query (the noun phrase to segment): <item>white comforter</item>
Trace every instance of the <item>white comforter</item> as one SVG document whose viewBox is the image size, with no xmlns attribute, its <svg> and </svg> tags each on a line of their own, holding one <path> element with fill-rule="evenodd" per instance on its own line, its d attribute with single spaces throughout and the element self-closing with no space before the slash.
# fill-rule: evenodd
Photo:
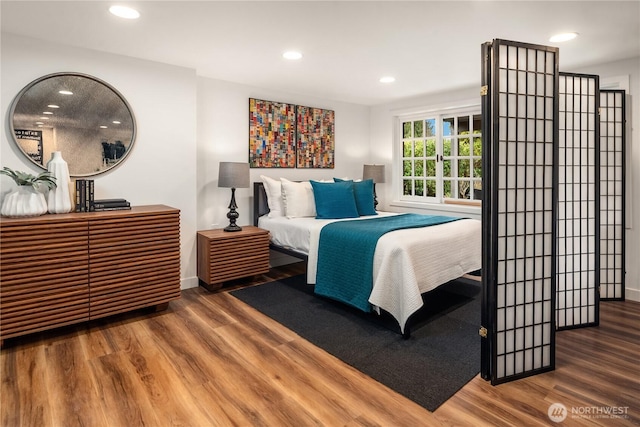
<svg viewBox="0 0 640 427">
<path fill-rule="evenodd" d="M 399 230 L 385 234 L 379 239 L 374 256 L 373 287 L 369 300 L 374 307 L 383 309 L 395 317 L 403 333 L 409 317 L 424 305 L 420 295 L 464 274 L 481 268 L 481 222 L 477 220 L 463 219 L 458 221 L 423 228 Z M 273 243 L 308 253 L 307 282 L 315 285 L 319 237 L 323 226 L 335 220 L 319 220 L 308 218 L 272 218 L 260 217 L 259 226 L 270 231 Z"/>
</svg>

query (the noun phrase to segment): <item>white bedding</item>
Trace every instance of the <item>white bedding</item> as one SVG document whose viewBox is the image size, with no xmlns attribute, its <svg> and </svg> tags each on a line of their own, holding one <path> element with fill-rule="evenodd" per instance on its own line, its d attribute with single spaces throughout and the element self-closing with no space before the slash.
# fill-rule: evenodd
<svg viewBox="0 0 640 427">
<path fill-rule="evenodd" d="M 358 218 L 342 219 L 318 219 L 311 217 L 304 217 L 288 218 L 284 216 L 274 217 L 261 216 L 258 221 L 258 226 L 271 232 L 271 242 L 275 245 L 291 249 L 309 256 L 311 236 L 311 232 L 319 232 L 323 226 L 332 222 L 344 220 L 355 220 L 369 218 L 374 218 L 378 216 L 392 215 L 397 215 L 393 213 L 380 212 L 377 216 L 363 216 Z M 314 275 L 314 281 L 308 283 L 315 283 L 315 272 Z"/>
<path fill-rule="evenodd" d="M 384 235 L 379 239 L 374 255 L 373 288 L 368 301 L 375 307 L 383 309 L 395 317 L 403 332 L 409 317 L 424 305 L 420 295 L 464 274 L 481 268 L 481 224 L 479 220 L 464 219 L 434 226 L 393 231 Z M 307 277 L 308 283 L 315 284 L 319 236 L 323 226 L 336 220 L 320 220 L 313 218 L 291 218 L 281 217 L 271 218 L 261 216 L 258 223 L 259 227 L 270 231 L 273 244 L 308 254 Z M 380 211 L 379 215 L 395 215 Z M 372 217 L 361 217 L 348 220 L 366 219 Z"/>
</svg>

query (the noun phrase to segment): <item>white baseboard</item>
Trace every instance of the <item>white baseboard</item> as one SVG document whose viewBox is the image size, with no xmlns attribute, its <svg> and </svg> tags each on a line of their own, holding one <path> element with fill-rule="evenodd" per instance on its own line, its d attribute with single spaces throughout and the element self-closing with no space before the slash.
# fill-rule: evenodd
<svg viewBox="0 0 640 427">
<path fill-rule="evenodd" d="M 182 278 L 181 280 L 181 284 L 180 288 L 183 289 L 187 289 L 197 287 L 199 286 L 199 281 L 198 277 L 191 277 L 189 278 Z"/>
<path fill-rule="evenodd" d="M 640 302 L 640 290 L 626 287 L 628 288 L 625 288 L 625 299 L 628 300 Z"/>
</svg>

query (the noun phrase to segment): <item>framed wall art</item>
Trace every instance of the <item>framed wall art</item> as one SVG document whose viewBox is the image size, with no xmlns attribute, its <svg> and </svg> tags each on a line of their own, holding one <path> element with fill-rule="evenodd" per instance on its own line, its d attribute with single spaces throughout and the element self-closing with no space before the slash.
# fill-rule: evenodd
<svg viewBox="0 0 640 427">
<path fill-rule="evenodd" d="M 303 106 L 296 106 L 296 168 L 334 168 L 335 160 L 335 111 Z"/>
<path fill-rule="evenodd" d="M 294 168 L 296 164 L 296 142 L 295 137 L 296 109 L 294 104 L 282 103 L 249 98 L 249 164 L 251 168 Z"/>
</svg>

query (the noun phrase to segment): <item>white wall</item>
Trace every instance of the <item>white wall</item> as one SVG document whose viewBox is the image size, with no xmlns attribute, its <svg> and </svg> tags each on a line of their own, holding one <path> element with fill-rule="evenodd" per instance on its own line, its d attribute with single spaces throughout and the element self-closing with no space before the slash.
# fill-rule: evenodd
<svg viewBox="0 0 640 427">
<path fill-rule="evenodd" d="M 108 172 L 94 177 L 96 198 L 124 197 L 134 205 L 165 204 L 181 210 L 181 250 L 182 264 L 181 275 L 183 287 L 193 285 L 196 274 L 195 234 L 196 226 L 196 78 L 194 70 L 93 51 L 52 44 L 37 40 L 2 34 L 1 47 L 1 89 L 2 133 L 0 141 L 0 165 L 24 171 L 41 172 L 13 145 L 8 124 L 8 113 L 12 100 L 23 87 L 37 78 L 50 73 L 69 71 L 89 74 L 111 84 L 127 99 L 134 113 L 137 124 L 137 135 L 133 150 L 123 164 Z M 0 191 L 5 192 L 14 183 L 7 177 L 0 178 Z"/>
<path fill-rule="evenodd" d="M 283 177 L 291 180 L 328 179 L 335 177 L 361 178 L 363 165 L 369 154 L 369 107 L 302 96 L 290 93 L 277 92 L 234 83 L 198 77 L 198 191 L 198 228 L 205 229 L 214 226 L 228 226 L 227 212 L 231 193 L 229 188 L 217 188 L 219 161 L 248 162 L 249 135 L 248 112 L 250 98 L 255 98 L 335 110 L 335 169 L 302 169 L 260 168 L 251 170 L 251 182 L 260 181 L 260 175 L 266 175 L 276 179 Z M 237 223 L 241 225 L 252 224 L 252 189 L 236 189 L 236 199 L 240 216 Z"/>
</svg>

